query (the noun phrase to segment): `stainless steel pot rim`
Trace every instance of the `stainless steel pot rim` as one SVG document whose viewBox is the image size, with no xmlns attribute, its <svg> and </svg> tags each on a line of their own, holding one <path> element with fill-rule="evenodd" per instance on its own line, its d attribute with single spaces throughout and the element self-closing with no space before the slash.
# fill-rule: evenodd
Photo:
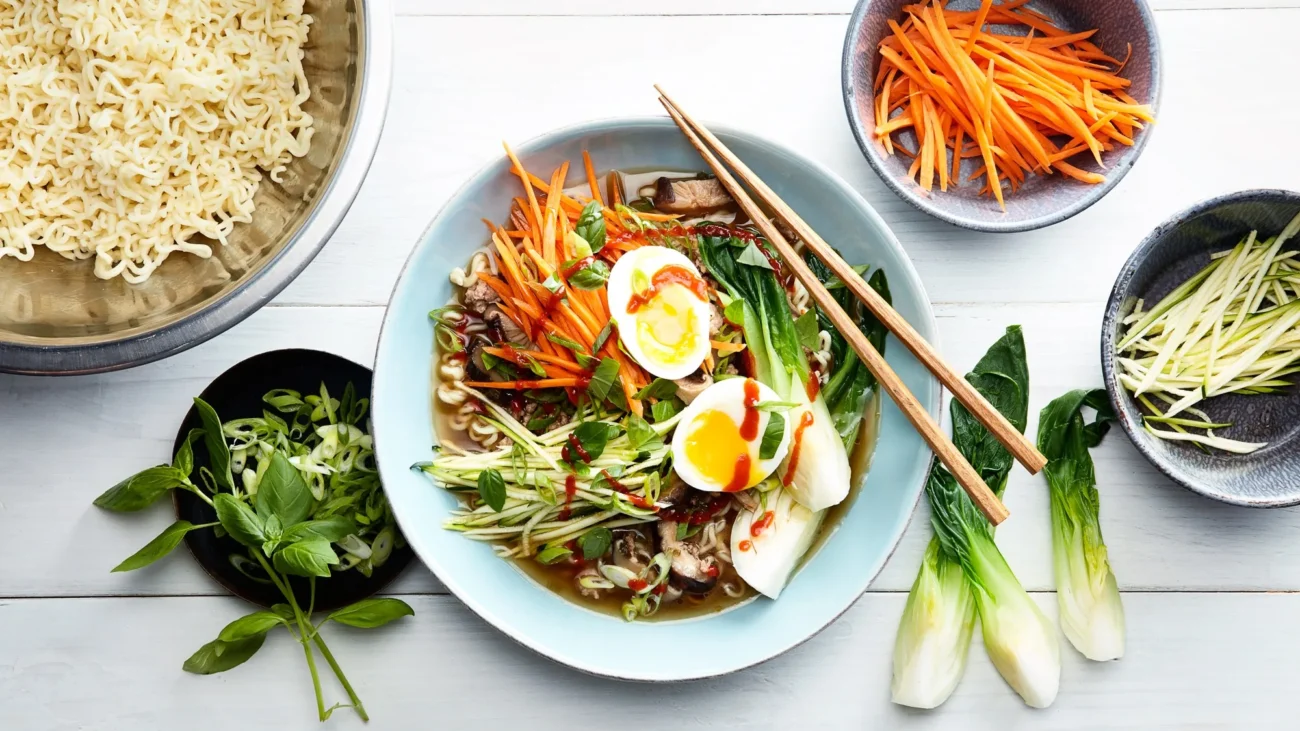
<svg viewBox="0 0 1300 731">
<path fill-rule="evenodd" d="M 280 252 L 242 285 L 193 314 L 158 329 L 110 342 L 68 345 L 38 345 L 0 342 L 0 372 L 36 375 L 77 375 L 129 368 L 169 357 L 225 332 L 262 307 L 286 287 L 308 265 L 333 234 L 357 195 L 375 154 L 385 120 L 390 95 L 393 60 L 393 14 L 391 0 L 366 0 L 357 4 L 363 19 L 361 74 L 356 114 L 334 175 L 320 194 L 320 200 L 298 230 Z"/>
</svg>

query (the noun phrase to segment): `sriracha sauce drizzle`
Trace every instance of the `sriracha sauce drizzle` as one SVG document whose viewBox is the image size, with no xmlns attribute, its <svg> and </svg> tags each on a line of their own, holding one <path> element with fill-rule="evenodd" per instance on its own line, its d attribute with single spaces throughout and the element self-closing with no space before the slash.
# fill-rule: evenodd
<svg viewBox="0 0 1300 731">
<path fill-rule="evenodd" d="M 651 278 L 650 286 L 646 289 L 632 294 L 627 303 L 627 312 L 635 313 L 655 298 L 665 287 L 675 284 L 685 287 L 701 300 L 707 302 L 709 298 L 707 288 L 703 280 L 688 269 L 680 265 L 670 264 L 658 270 Z"/>
<path fill-rule="evenodd" d="M 576 493 L 577 487 L 576 476 L 571 474 L 566 477 L 565 488 L 565 497 L 564 506 L 558 516 L 558 520 L 563 521 L 568 520 L 571 514 L 571 503 Z"/>
<path fill-rule="evenodd" d="M 760 398 L 760 394 L 757 382 L 751 379 L 746 379 L 743 386 L 745 414 L 740 430 L 740 436 L 747 441 L 754 441 L 758 436 L 759 413 L 757 407 Z"/>
<path fill-rule="evenodd" d="M 806 429 L 814 423 L 814 418 L 811 411 L 805 411 L 794 433 L 793 437 L 788 468 L 782 480 L 782 485 L 789 486 L 793 480 L 799 461 L 803 434 Z"/>
</svg>

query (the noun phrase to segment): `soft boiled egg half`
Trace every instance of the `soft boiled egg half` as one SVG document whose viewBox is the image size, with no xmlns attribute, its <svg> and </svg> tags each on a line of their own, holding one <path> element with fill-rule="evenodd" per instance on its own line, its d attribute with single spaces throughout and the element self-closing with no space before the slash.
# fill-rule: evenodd
<svg viewBox="0 0 1300 731">
<path fill-rule="evenodd" d="M 754 486 L 766 479 L 779 466 L 787 451 L 791 429 L 784 419 L 779 442 L 766 459 L 762 458 L 761 447 L 772 414 L 758 407 L 764 402 L 780 402 L 777 392 L 755 380 L 737 377 L 717 382 L 699 394 L 683 412 L 672 439 L 673 469 L 687 484 L 702 491 L 719 492 L 737 492 Z"/>
<path fill-rule="evenodd" d="M 607 280 L 607 295 L 611 314 L 618 328 L 620 342 L 633 359 L 652 375 L 668 379 L 684 378 L 699 369 L 710 351 L 709 331 L 710 311 L 707 288 L 694 264 L 683 254 L 664 246 L 645 246 L 625 253 L 616 262 Z"/>
</svg>

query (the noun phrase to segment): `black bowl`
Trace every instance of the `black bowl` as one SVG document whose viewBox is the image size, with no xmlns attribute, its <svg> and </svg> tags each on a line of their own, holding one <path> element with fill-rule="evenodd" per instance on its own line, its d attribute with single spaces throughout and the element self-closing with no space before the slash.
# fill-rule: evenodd
<svg viewBox="0 0 1300 731">
<path fill-rule="evenodd" d="M 268 391 L 279 388 L 293 389 L 305 394 L 317 393 L 323 381 L 331 395 L 341 395 L 349 382 L 353 384 L 359 397 L 370 398 L 372 373 L 370 369 L 333 354 L 307 349 L 286 349 L 259 354 L 236 364 L 213 381 L 199 396 L 213 407 L 222 420 L 260 416 L 264 407 L 262 396 Z M 237 569 L 230 559 L 231 555 L 245 555 L 245 548 L 228 536 L 218 537 L 210 530 L 188 532 L 185 542 L 198 562 L 211 577 L 232 593 L 254 603 L 267 607 L 284 600 L 273 584 L 256 581 Z M 367 578 L 355 570 L 344 571 L 316 582 L 315 608 L 326 611 L 342 607 L 377 593 L 393 580 L 410 563 L 413 553 L 408 546 L 395 547 L 387 561 Z M 215 510 L 189 491 L 175 490 L 173 496 L 177 517 L 196 524 L 216 521 Z M 177 432 L 173 453 L 181 446 L 191 429 L 202 426 L 197 410 L 192 406 Z M 306 579 L 291 577 L 290 582 L 296 597 L 304 607 L 309 599 L 309 584 Z M 195 468 L 208 463 L 208 455 L 202 439 L 193 443 Z"/>
<path fill-rule="evenodd" d="M 1106 307 L 1101 336 L 1101 358 L 1105 384 L 1122 426 L 1140 452 L 1163 473 L 1190 490 L 1229 504 L 1256 507 L 1280 507 L 1300 504 L 1300 388 L 1292 387 L 1271 395 L 1224 395 L 1199 404 L 1216 422 L 1232 422 L 1235 426 L 1221 431 L 1221 436 L 1252 442 L 1268 442 L 1268 446 L 1250 454 L 1203 453 L 1188 443 L 1171 442 L 1153 437 L 1144 430 L 1138 404 L 1118 383 L 1114 353 L 1121 323 L 1141 297 L 1150 307 L 1209 263 L 1211 253 L 1230 249 L 1254 229 L 1262 239 L 1277 234 L 1300 210 L 1300 193 L 1277 190 L 1253 190 L 1217 197 L 1198 204 L 1160 225 L 1141 243 L 1120 272 Z M 1300 242 L 1294 241 L 1286 248 L 1298 248 Z"/>
</svg>

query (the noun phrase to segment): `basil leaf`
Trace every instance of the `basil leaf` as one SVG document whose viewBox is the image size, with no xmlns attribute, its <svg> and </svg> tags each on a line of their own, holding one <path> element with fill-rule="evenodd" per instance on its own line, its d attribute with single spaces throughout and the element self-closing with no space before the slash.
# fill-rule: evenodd
<svg viewBox="0 0 1300 731">
<path fill-rule="evenodd" d="M 546 378 L 547 374 L 543 366 L 534 358 L 530 356 L 522 356 L 530 372 L 532 373 L 540 378 Z"/>
<path fill-rule="evenodd" d="M 689 531 L 690 527 L 689 523 L 685 521 L 677 523 L 676 534 L 676 538 L 679 542 L 685 540 Z"/>
<path fill-rule="evenodd" d="M 584 559 L 593 560 L 605 555 L 610 549 L 612 542 L 612 532 L 608 528 L 601 526 L 592 529 L 578 538 L 578 544 L 582 550 Z"/>
<path fill-rule="evenodd" d="M 414 611 L 406 602 L 393 598 L 369 598 L 337 610 L 328 615 L 327 620 L 332 620 L 349 626 L 368 629 L 378 627 L 405 616 L 414 616 Z"/>
<path fill-rule="evenodd" d="M 626 422 L 628 436 L 633 448 L 640 450 L 651 450 L 661 448 L 664 443 L 648 422 L 634 414 L 630 414 Z"/>
<path fill-rule="evenodd" d="M 287 542 L 295 542 L 305 540 L 323 540 L 333 543 L 357 532 L 357 527 L 353 520 L 342 515 L 335 515 L 324 519 L 307 521 L 293 525 L 286 530 L 283 535 L 283 540 Z"/>
<path fill-rule="evenodd" d="M 554 423 L 558 417 L 558 411 L 538 417 L 531 418 L 527 423 L 526 427 L 530 432 L 537 433 L 542 433 Z"/>
<path fill-rule="evenodd" d="M 561 543 L 554 545 L 549 545 L 536 555 L 536 561 L 548 565 L 556 563 L 572 555 L 572 551 Z"/>
<path fill-rule="evenodd" d="M 759 451 L 759 458 L 765 460 L 773 458 L 785 434 L 786 419 L 781 413 L 773 412 L 769 414 L 769 419 L 765 429 Z"/>
<path fill-rule="evenodd" d="M 600 251 L 606 243 L 606 225 L 601 204 L 595 201 L 590 201 L 583 209 L 575 225 L 574 232 L 579 236 L 584 239 L 594 252 Z"/>
<path fill-rule="evenodd" d="M 571 339 L 557 333 L 547 333 L 547 339 L 576 353 L 585 353 L 585 348 L 579 343 Z"/>
<path fill-rule="evenodd" d="M 652 415 L 656 423 L 661 423 L 673 417 L 684 407 L 684 403 L 680 399 L 675 398 L 662 400 L 652 405 L 651 409 Z"/>
<path fill-rule="evenodd" d="M 570 453 L 566 459 L 572 463 L 580 460 L 588 463 L 599 458 L 603 452 L 609 440 L 618 436 L 622 431 L 619 426 L 607 422 L 594 421 L 581 423 L 575 430 L 573 435 L 586 453 L 586 459 L 579 454 L 574 454 L 575 450 L 568 448 L 562 451 Z"/>
<path fill-rule="evenodd" d="M 271 610 L 273 612 L 287 622 L 293 622 L 296 618 L 292 608 L 288 605 L 283 603 L 277 603 L 272 605 Z"/>
<path fill-rule="evenodd" d="M 603 402 L 608 396 L 619 371 L 619 362 L 611 357 L 606 357 L 600 361 L 599 365 L 591 375 L 587 393 L 598 402 Z"/>
<path fill-rule="evenodd" d="M 489 468 L 480 472 L 477 481 L 478 492 L 483 501 L 496 512 L 501 512 L 504 506 L 506 498 L 506 490 L 503 476 L 495 469 Z"/>
<path fill-rule="evenodd" d="M 547 289 L 547 291 L 553 294 L 560 294 L 563 290 L 563 285 L 556 273 L 552 272 L 542 283 L 543 287 Z"/>
<path fill-rule="evenodd" d="M 234 487 L 230 466 L 231 459 L 230 450 L 225 438 L 221 421 L 213 408 L 200 398 L 195 397 L 194 404 L 203 427 L 205 444 L 208 454 L 208 461 L 218 486 L 233 491 Z"/>
<path fill-rule="evenodd" d="M 112 572 L 122 572 L 135 570 L 148 565 L 168 554 L 175 548 L 189 531 L 217 525 L 216 523 L 196 525 L 184 520 L 178 520 L 166 529 L 137 552 L 123 561 L 112 570 Z"/>
<path fill-rule="evenodd" d="M 636 393 L 633 397 L 639 400 L 648 399 L 665 399 L 675 396 L 678 390 L 678 385 L 674 381 L 662 378 L 657 378 L 649 384 Z"/>
<path fill-rule="evenodd" d="M 181 472 L 187 478 L 192 474 L 194 463 L 193 451 L 192 444 L 194 440 L 200 437 L 204 434 L 204 429 L 195 428 L 190 430 L 182 444 L 173 459 L 172 466 Z"/>
<path fill-rule="evenodd" d="M 774 270 L 772 264 L 760 249 L 756 243 L 750 242 L 736 259 L 737 263 L 766 269 L 770 271 Z"/>
<path fill-rule="evenodd" d="M 213 504 L 221 525 L 232 538 L 246 547 L 258 547 L 267 540 L 262 521 L 259 517 L 249 506 L 228 493 L 219 493 L 213 497 Z"/>
<path fill-rule="evenodd" d="M 490 371 L 495 369 L 505 361 L 497 356 L 482 350 L 478 353 L 484 370 Z"/>
<path fill-rule="evenodd" d="M 130 477 L 115 485 L 95 499 L 94 505 L 115 512 L 131 512 L 140 510 L 152 504 L 167 491 L 182 486 L 187 475 L 175 467 L 160 465 L 145 470 Z"/>
<path fill-rule="evenodd" d="M 811 308 L 794 321 L 795 331 L 800 345 L 811 351 L 819 350 L 820 341 L 819 332 L 820 330 L 815 309 Z"/>
<path fill-rule="evenodd" d="M 300 473 L 279 451 L 274 451 L 271 456 L 269 467 L 259 483 L 255 499 L 258 515 L 264 519 L 275 515 L 285 529 L 303 521 L 309 513 L 312 501 L 311 493 Z"/>
<path fill-rule="evenodd" d="M 613 320 L 609 320 L 597 335 L 593 343 L 592 349 L 592 353 L 598 353 L 608 340 L 612 333 L 615 326 Z"/>
<path fill-rule="evenodd" d="M 329 566 L 340 563 L 338 557 L 328 541 L 321 539 L 310 539 L 290 544 L 274 556 L 274 567 L 283 573 L 300 576 L 328 578 L 331 574 Z"/>
<path fill-rule="evenodd" d="M 245 662 L 259 650 L 265 639 L 265 635 L 261 634 L 232 642 L 217 640 L 207 643 L 183 663 L 183 671 L 203 675 L 219 673 L 233 668 Z"/>
<path fill-rule="evenodd" d="M 595 290 L 605 285 L 609 277 L 610 269 L 604 261 L 595 258 L 591 263 L 568 276 L 568 281 L 571 286 L 577 289 L 587 291 Z M 572 264 L 566 261 L 566 268 Z"/>
<path fill-rule="evenodd" d="M 229 643 L 257 636 L 263 636 L 270 630 L 284 623 L 284 619 L 279 615 L 270 611 L 258 611 L 235 620 L 222 629 L 217 640 Z"/>
</svg>

